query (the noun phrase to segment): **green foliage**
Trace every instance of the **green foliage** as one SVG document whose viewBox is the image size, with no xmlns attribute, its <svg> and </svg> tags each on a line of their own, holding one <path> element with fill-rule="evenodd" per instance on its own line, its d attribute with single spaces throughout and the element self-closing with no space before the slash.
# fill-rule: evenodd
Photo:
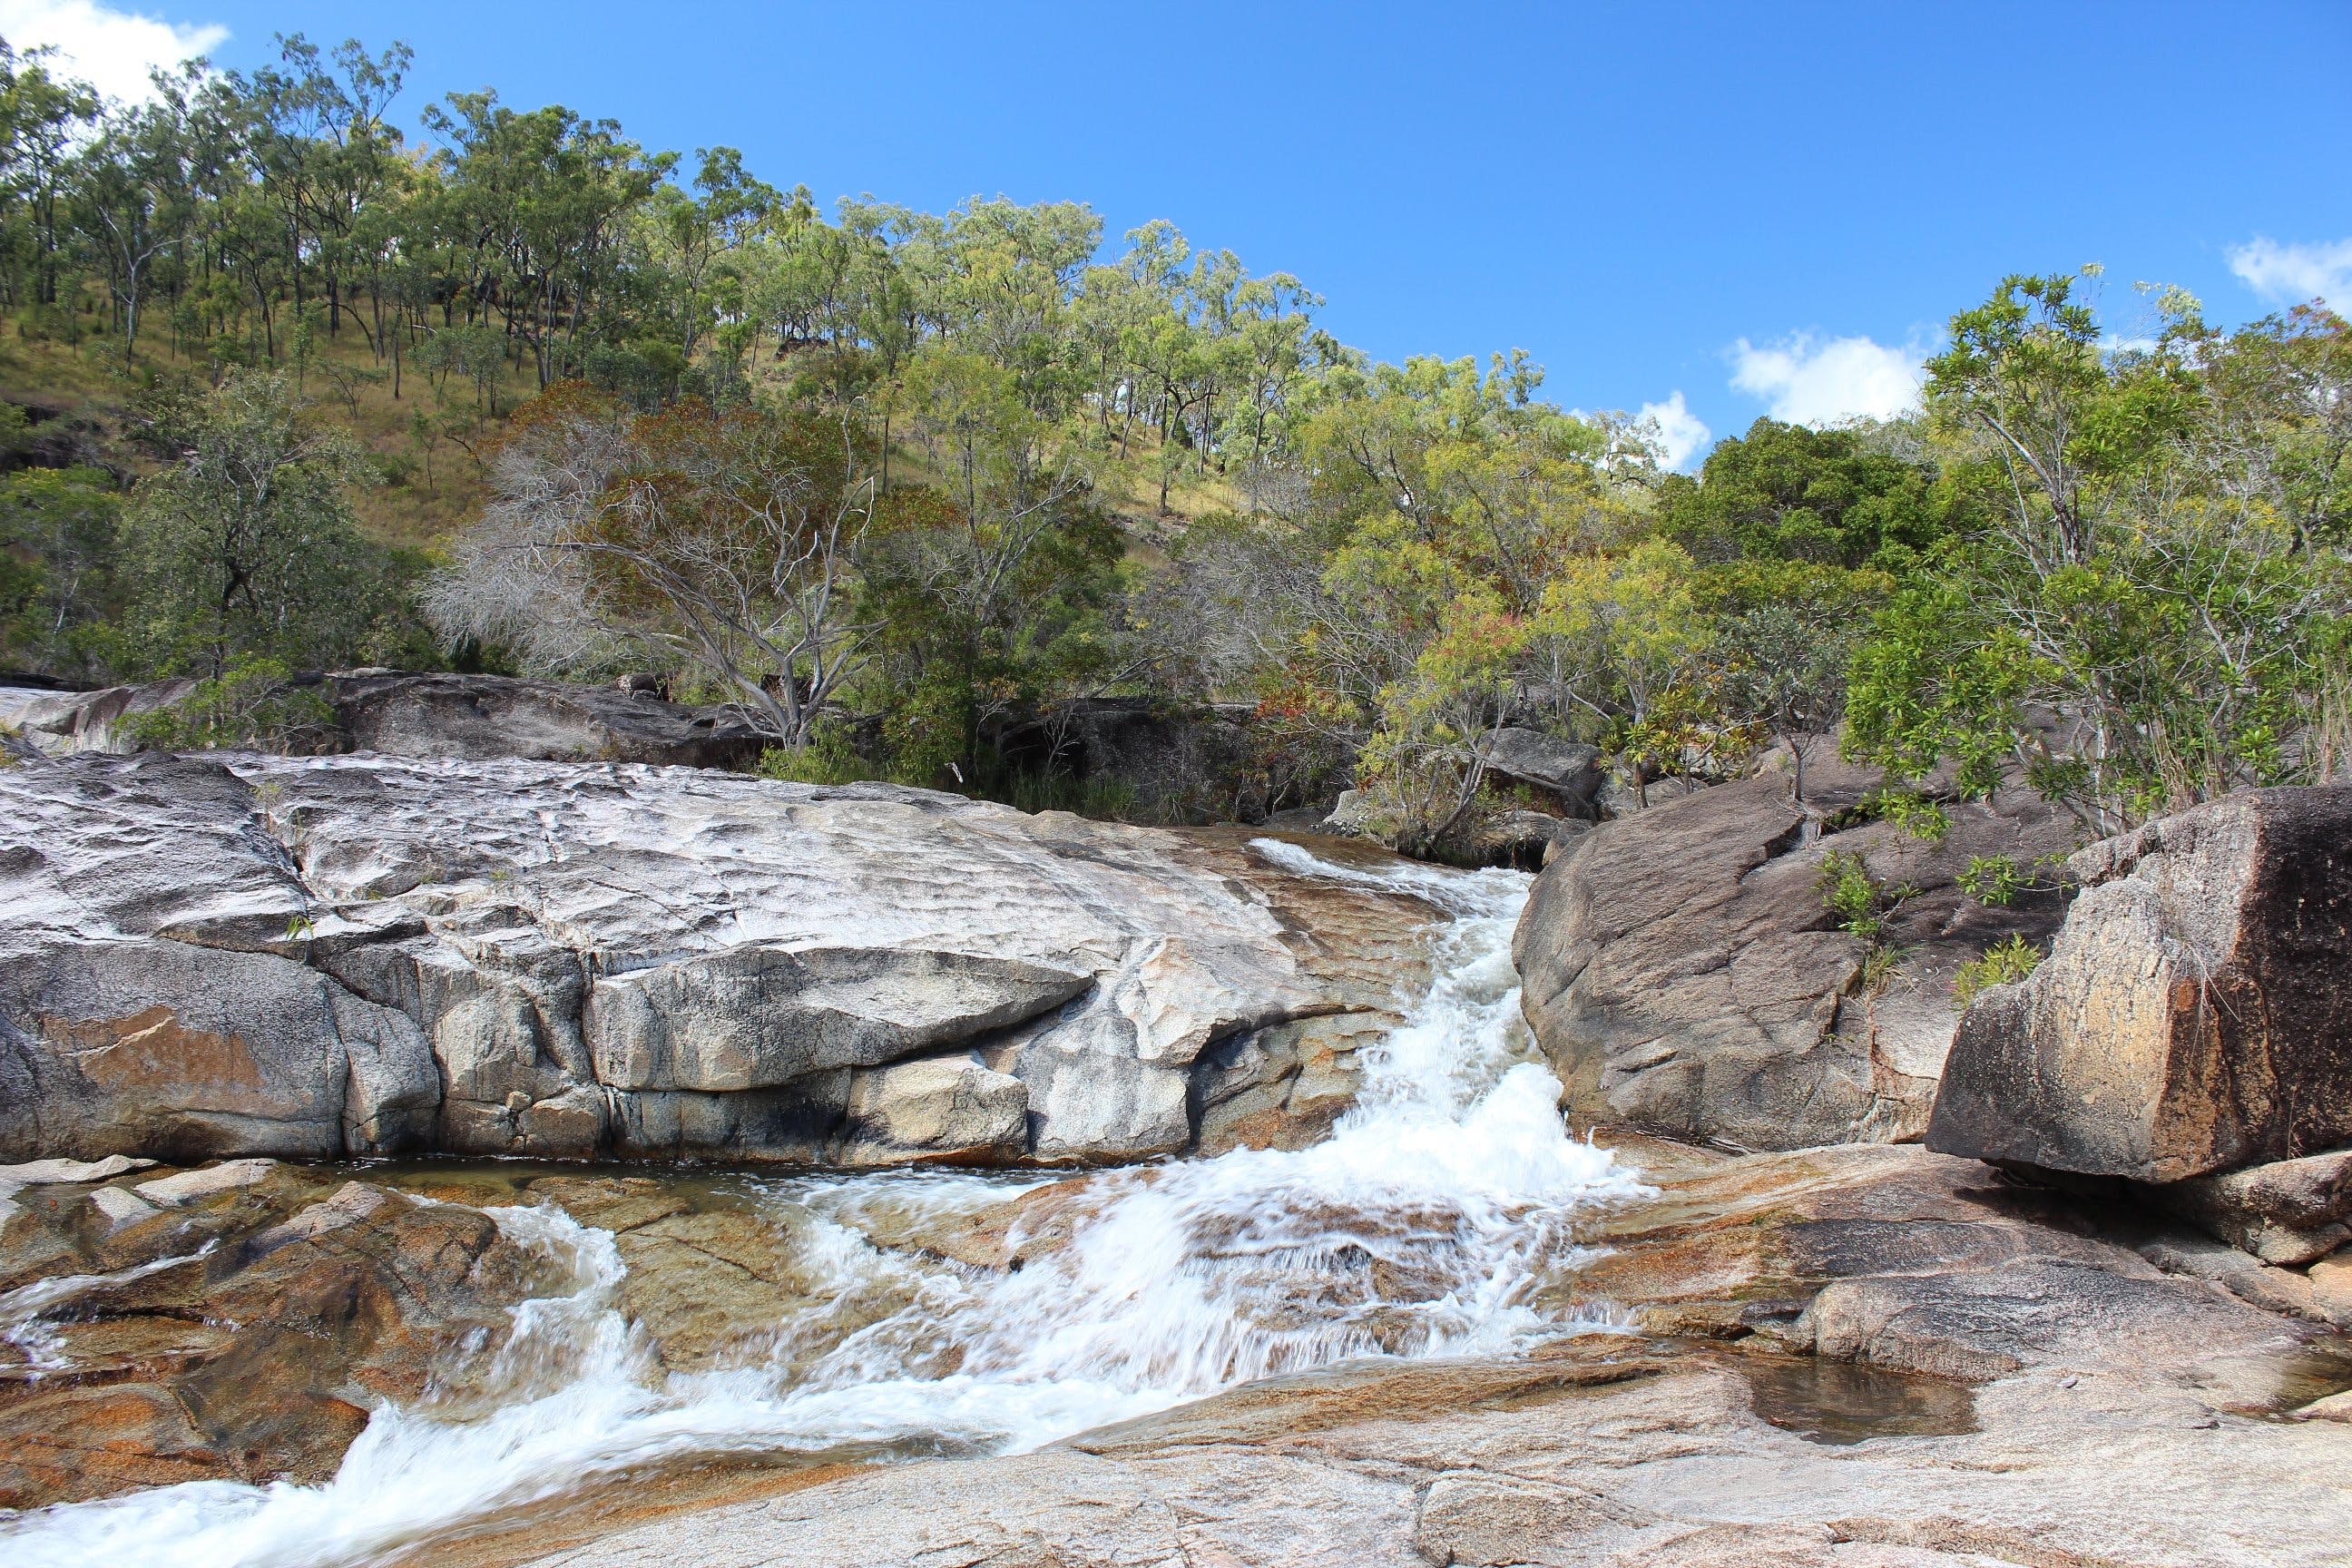
<svg viewBox="0 0 2352 1568">
<path fill-rule="evenodd" d="M 1884 929 L 1882 889 L 1859 856 L 1847 850 L 1832 850 L 1824 857 L 1816 883 L 1825 910 L 1834 917 L 1839 928 L 1874 944 Z"/>
<path fill-rule="evenodd" d="M 1963 582 L 1949 578 L 1927 578 L 1905 585 L 1876 616 L 1850 668 L 1844 751 L 1854 760 L 1877 763 L 1896 778 L 1923 778 L 1946 758 L 1958 762 L 1958 787 L 1965 796 L 1988 794 L 1999 781 L 2019 731 L 2029 726 L 2023 701 L 2031 689 L 2031 657 L 2015 633 L 1993 622 Z"/>
<path fill-rule="evenodd" d="M 144 437 L 166 465 L 134 489 L 120 525 L 121 562 L 129 590 L 111 662 L 134 673 L 192 672 L 216 679 L 245 661 L 262 658 L 314 668 L 350 661 L 364 647 L 380 616 L 398 614 L 400 587 L 389 558 L 361 539 L 344 492 L 373 476 L 349 439 L 305 416 L 284 376 L 238 371 L 208 395 L 167 392 L 150 404 Z"/>
<path fill-rule="evenodd" d="M 1480 738 L 1512 724 L 1601 743 L 1621 778 L 1728 776 L 1772 742 L 1803 769 L 1825 734 L 1906 786 L 1954 766 L 1964 799 L 2023 779 L 2100 833 L 2246 784 L 2343 777 L 2352 757 L 2352 330 L 2316 306 L 2223 334 L 2179 290 L 2151 290 L 2152 336 L 2119 349 L 2097 312 L 2095 275 L 2011 278 L 1954 321 L 1916 416 L 1822 431 L 1761 419 L 1687 477 L 1660 473 L 1640 426 L 1555 406 L 1524 353 L 1378 365 L 1319 331 L 1314 293 L 1154 221 L 1106 248 L 1101 216 L 1084 205 L 977 198 L 938 215 L 863 199 L 821 214 L 807 190 L 763 183 L 724 146 L 683 160 L 563 106 L 516 110 L 485 89 L 427 107 L 424 149 L 389 121 L 410 56 L 291 38 L 249 74 L 179 73 L 137 104 L 113 104 L 0 45 L 0 297 L 27 344 L 84 345 L 136 398 L 140 457 L 0 478 L 0 656 L 52 674 L 89 677 L 441 660 L 411 594 L 419 575 L 457 657 L 584 677 L 655 667 L 688 692 L 737 703 L 776 738 L 786 773 L 829 777 L 822 716 L 854 715 L 877 769 L 959 789 L 1077 787 L 1006 763 L 1006 736 L 1106 694 L 1255 702 L 1286 788 L 1321 793 L 1352 776 L 1401 844 L 1462 838 L 1492 804 Z M 492 504 L 435 563 L 368 546 L 353 525 L 352 490 L 382 478 L 418 509 L 487 473 Z M 327 423 L 384 430 L 403 450 L 364 455 Z M 0 409 L 0 450 L 29 451 L 23 416 Z"/>
<path fill-rule="evenodd" d="M 1803 798 L 1805 763 L 1817 740 L 1833 730 L 1846 712 L 1849 665 L 1866 626 L 1870 606 L 1884 591 L 1884 574 L 1800 563 L 1748 562 L 1706 571 L 1700 579 L 1701 600 L 1712 608 L 1717 625 L 1707 664 L 1717 719 L 1734 731 L 1749 727 L 1786 746 L 1794 764 L 1796 795 Z"/>
<path fill-rule="evenodd" d="M 53 676 L 94 673 L 94 626 L 117 608 L 115 551 L 121 500 L 110 477 L 100 470 L 79 467 L 62 469 L 25 469 L 0 477 L 0 655 L 20 667 Z"/>
<path fill-rule="evenodd" d="M 1727 437 L 1712 448 L 1696 479 L 1673 475 L 1662 484 L 1660 511 L 1663 529 L 1699 560 L 1790 560 L 1850 566 L 1901 562 L 1973 525 L 1977 512 L 1972 499 L 1929 468 L 1895 454 L 1878 431 L 1811 428 L 1759 417 L 1743 437 Z"/>
<path fill-rule="evenodd" d="M 1871 876 L 1862 856 L 1849 850 L 1832 849 L 1823 857 L 1816 883 L 1825 910 L 1834 918 L 1837 928 L 1862 938 L 1874 952 L 1885 946 L 1883 939 L 1887 920 L 1903 903 L 1918 895 L 1919 889 L 1906 884 L 1885 884 Z"/>
<path fill-rule="evenodd" d="M 2262 323 L 2230 339 L 2210 331 L 2178 290 L 2158 296 L 2159 331 L 2152 349 L 2109 353 L 2079 278 L 2009 279 L 1986 305 L 1955 317 L 1952 349 L 1930 363 L 1929 412 L 1979 489 L 1990 525 L 1969 549 L 1945 549 L 1882 613 L 1853 668 L 1849 751 L 1912 778 L 1948 757 L 1960 762 L 1963 789 L 1982 794 L 2009 764 L 2100 834 L 2240 786 L 2317 777 L 2337 763 L 2327 745 L 2291 746 L 2287 735 L 2321 733 L 2344 677 L 2344 626 L 2352 605 L 2352 576 L 2341 553 L 2307 548 L 2314 487 L 2246 454 L 2273 439 L 2304 445 L 2338 416 L 2311 409 L 2282 416 L 2293 383 L 2345 384 L 2344 325 Z M 2267 413 L 2247 406 L 2249 383 L 2272 384 Z"/>
<path fill-rule="evenodd" d="M 123 731 L 143 748 L 170 751 L 224 749 L 282 751 L 313 739 L 334 725 L 335 710 L 316 689 L 289 685 L 291 673 L 282 662 L 266 656 L 236 655 L 219 675 L 196 681 L 190 690 L 169 705 L 121 721 Z"/>
<path fill-rule="evenodd" d="M 1957 881 L 1961 889 L 1986 906 L 2005 907 L 2011 903 L 2024 884 L 2024 879 L 2014 858 L 2004 854 L 1988 857 L 1972 856 L 1966 868 L 1958 875 Z"/>
<path fill-rule="evenodd" d="M 1857 808 L 1858 816 L 1894 823 L 1914 838 L 1927 843 L 1941 843 L 1949 830 L 1949 818 L 1941 803 L 1916 790 L 1896 786 L 1878 788 L 1866 795 Z"/>
<path fill-rule="evenodd" d="M 2007 907 L 2022 894 L 2053 890 L 2065 886 L 2064 856 L 2053 852 L 2038 858 L 2029 865 L 2021 867 L 2012 856 L 1973 857 L 1956 880 L 1960 889 L 1988 907 Z"/>
<path fill-rule="evenodd" d="M 856 753 L 847 733 L 838 725 L 820 723 L 814 726 L 807 742 L 799 747 L 772 746 L 763 751 L 754 769 L 761 777 L 812 784 L 838 785 L 862 782 L 883 776 Z"/>
<path fill-rule="evenodd" d="M 1871 996 L 1882 994 L 1910 953 L 1909 950 L 1873 942 L 1864 954 L 1858 966 L 1855 985 L 1860 994 Z"/>
<path fill-rule="evenodd" d="M 1062 811 L 1097 820 L 1131 821 L 1136 819 L 1139 794 L 1134 784 L 1119 780 L 1081 779 L 1057 773 L 1016 772 L 983 783 L 978 792 L 983 798 L 995 799 L 1025 812 Z"/>
<path fill-rule="evenodd" d="M 1965 1009 L 1986 987 L 2020 982 L 2033 973 L 2042 954 L 2021 936 L 2013 936 L 1988 949 L 1979 958 L 1962 963 L 1955 975 L 1952 994 L 1957 1004 Z"/>
</svg>

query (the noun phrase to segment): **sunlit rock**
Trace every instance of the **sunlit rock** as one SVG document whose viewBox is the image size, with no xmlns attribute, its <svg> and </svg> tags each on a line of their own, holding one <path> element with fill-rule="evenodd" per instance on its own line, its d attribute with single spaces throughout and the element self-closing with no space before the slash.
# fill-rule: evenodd
<svg viewBox="0 0 2352 1568">
<path fill-rule="evenodd" d="M 1391 1011 L 1412 987 L 1423 904 L 1373 879 L 1351 888 L 1270 860 L 1234 837 L 1104 825 L 889 786 L 812 787 L 692 770 L 544 763 L 79 755 L 0 775 L 0 1155 L 310 1156 L 420 1150 L 581 1158 L 614 1153 L 816 1161 L 848 1136 L 848 1072 L 975 1046 L 1026 1094 L 1020 1154 L 1102 1161 L 1171 1152 L 1194 1142 L 1198 1063 L 1213 1044 L 1307 1016 Z M 1002 1126 L 971 1145 L 1002 1155 Z"/>
</svg>

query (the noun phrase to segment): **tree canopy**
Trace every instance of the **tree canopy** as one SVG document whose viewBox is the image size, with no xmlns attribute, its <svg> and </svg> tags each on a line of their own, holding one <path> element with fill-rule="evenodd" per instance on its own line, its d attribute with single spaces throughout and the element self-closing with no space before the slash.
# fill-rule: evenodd
<svg viewBox="0 0 2352 1568">
<path fill-rule="evenodd" d="M 1393 841 L 1442 853 L 1519 798 L 1488 770 L 1493 731 L 1523 725 L 1599 744 L 1622 784 L 1727 776 L 1781 746 L 1799 775 L 1829 736 L 1910 786 L 1969 793 L 2030 783 L 2102 833 L 2242 784 L 2343 776 L 2352 531 L 2352 333 L 2317 304 L 2225 331 L 2179 290 L 2144 290 L 2145 328 L 2116 337 L 2097 271 L 2011 277 L 1953 318 L 1916 415 L 1819 428 L 1763 419 L 1675 475 L 1633 421 L 1561 409 L 1524 353 L 1378 363 L 1325 331 L 1313 289 L 1154 220 L 1114 239 L 1087 205 L 977 196 L 940 214 L 769 182 L 730 148 L 649 149 L 609 119 L 463 92 L 399 118 L 410 53 L 292 38 L 249 75 L 190 65 L 120 105 L 0 45 L 0 362 L 57 398 L 0 423 L 0 626 L 11 662 L 68 679 L 447 661 L 587 679 L 652 670 L 677 695 L 733 703 L 797 777 L 869 773 L 972 789 L 1065 763 L 1034 738 L 1100 698 L 1248 709 L 1254 810 L 1357 791 Z"/>
</svg>

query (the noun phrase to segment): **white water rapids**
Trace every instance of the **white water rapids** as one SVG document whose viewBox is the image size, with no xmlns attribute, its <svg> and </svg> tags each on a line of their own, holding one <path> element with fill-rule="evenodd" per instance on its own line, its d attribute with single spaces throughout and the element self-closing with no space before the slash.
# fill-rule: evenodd
<svg viewBox="0 0 2352 1568">
<path fill-rule="evenodd" d="M 1507 1351 L 1564 1326 L 1536 1305 L 1538 1287 L 1577 1256 L 1568 1228 L 1577 1208 L 1639 1190 L 1633 1174 L 1562 1129 L 1554 1078 L 1528 1058 L 1507 947 L 1528 879 L 1515 873 L 1345 869 L 1263 839 L 1256 847 L 1291 869 L 1413 891 L 1453 914 L 1435 933 L 1435 983 L 1407 1020 L 1367 1057 L 1359 1100 L 1323 1143 L 1298 1152 L 1249 1152 L 1089 1175 L 1053 1212 L 1068 1237 L 1009 1271 L 971 1268 L 876 1242 L 916 1221 L 995 1207 L 1050 1179 L 927 1173 L 804 1177 L 753 1184 L 806 1247 L 805 1268 L 830 1287 L 775 1327 L 759 1363 L 693 1374 L 667 1373 L 614 1303 L 625 1268 L 613 1237 L 545 1206 L 491 1210 L 501 1228 L 546 1260 L 551 1293 L 521 1304 L 507 1341 L 443 1369 L 438 1384 L 460 1397 L 379 1410 L 324 1486 L 198 1481 L 0 1521 L 0 1560 L 21 1568 L 169 1562 L 180 1568 L 317 1568 L 365 1563 L 623 1472 L 706 1455 L 802 1454 L 815 1459 L 1019 1450 L 1261 1377 L 1370 1356 L 1423 1357 Z"/>
</svg>

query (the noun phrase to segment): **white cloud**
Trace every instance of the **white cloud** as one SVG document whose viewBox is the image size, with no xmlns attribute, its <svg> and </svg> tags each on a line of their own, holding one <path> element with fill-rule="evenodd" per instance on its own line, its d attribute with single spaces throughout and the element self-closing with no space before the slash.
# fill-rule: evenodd
<svg viewBox="0 0 2352 1568">
<path fill-rule="evenodd" d="M 1635 425 L 1652 440 L 1661 462 L 1670 469 L 1682 469 L 1712 443 L 1711 428 L 1687 408 L 1683 392 L 1676 388 L 1665 401 L 1643 404 L 1635 417 Z"/>
<path fill-rule="evenodd" d="M 2340 313 L 2352 309 L 2352 237 L 2330 243 L 2283 244 L 2259 236 L 2250 243 L 2231 247 L 2227 254 L 2231 271 L 2261 296 L 2284 303 L 2302 303 L 2316 299 Z"/>
<path fill-rule="evenodd" d="M 1801 333 L 1776 344 L 1759 348 L 1743 337 L 1735 346 L 1732 387 L 1765 401 L 1771 416 L 1781 421 L 1820 426 L 1855 416 L 1889 417 L 1916 407 L 1924 377 L 1924 353 L 1917 345 L 1888 346 L 1863 335 L 1818 341 L 1810 333 Z"/>
<path fill-rule="evenodd" d="M 177 24 L 81 0 L 0 0 L 0 36 L 20 52 L 40 46 L 54 46 L 60 58 L 51 65 L 55 75 L 89 80 L 106 97 L 134 101 L 151 93 L 150 70 L 154 68 L 173 68 L 187 58 L 207 54 L 230 36 L 223 26 Z"/>
</svg>

